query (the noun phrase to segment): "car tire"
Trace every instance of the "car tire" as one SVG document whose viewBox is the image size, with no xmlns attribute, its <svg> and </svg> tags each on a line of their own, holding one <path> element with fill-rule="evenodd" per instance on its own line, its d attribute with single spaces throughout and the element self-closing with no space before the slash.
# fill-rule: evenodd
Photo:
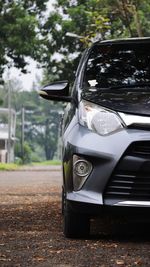
<svg viewBox="0 0 150 267">
<path fill-rule="evenodd" d="M 68 201 L 66 201 L 64 209 L 64 233 L 65 237 L 70 238 L 83 238 L 88 237 L 88 236 L 90 233 L 90 220 L 88 216 L 86 215 L 80 214 L 75 212 L 71 210 L 67 202 Z"/>
<path fill-rule="evenodd" d="M 66 200 L 66 196 L 65 191 L 63 186 L 62 188 L 62 196 L 61 209 L 62 215 L 64 215 L 64 211 L 66 204 L 65 205 Z"/>
</svg>

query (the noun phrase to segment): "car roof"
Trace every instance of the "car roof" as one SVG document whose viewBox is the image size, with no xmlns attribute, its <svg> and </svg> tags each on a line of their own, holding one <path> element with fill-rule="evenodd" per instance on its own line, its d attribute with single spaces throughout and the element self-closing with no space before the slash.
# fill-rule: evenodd
<svg viewBox="0 0 150 267">
<path fill-rule="evenodd" d="M 94 45 L 101 44 L 99 45 L 104 44 L 109 44 L 107 45 L 116 44 L 120 44 L 135 43 L 149 43 L 150 41 L 150 37 L 138 37 L 134 38 L 130 38 L 114 39 L 108 40 L 98 41 L 93 44 Z"/>
</svg>

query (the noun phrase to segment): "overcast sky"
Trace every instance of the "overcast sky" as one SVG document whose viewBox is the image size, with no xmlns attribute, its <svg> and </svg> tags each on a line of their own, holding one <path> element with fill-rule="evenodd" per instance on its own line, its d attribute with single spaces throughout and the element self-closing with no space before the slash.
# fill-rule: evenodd
<svg viewBox="0 0 150 267">
<path fill-rule="evenodd" d="M 11 79 L 16 78 L 22 82 L 23 88 L 25 90 L 31 90 L 34 80 L 36 83 L 36 77 L 42 78 L 42 70 L 37 68 L 37 63 L 33 60 L 29 60 L 29 67 L 28 65 L 27 70 L 30 72 L 26 74 L 22 74 L 21 71 L 15 68 L 12 68 L 10 72 L 10 77 Z M 51 9 L 52 11 L 52 4 L 53 4 L 55 0 L 49 0 L 47 6 L 47 11 L 48 13 Z M 7 70 L 4 74 L 4 80 L 6 76 L 7 78 L 8 72 Z"/>
</svg>

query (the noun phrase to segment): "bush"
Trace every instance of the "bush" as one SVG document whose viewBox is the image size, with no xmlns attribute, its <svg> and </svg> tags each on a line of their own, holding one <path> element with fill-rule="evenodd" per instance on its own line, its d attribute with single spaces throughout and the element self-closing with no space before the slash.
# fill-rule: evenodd
<svg viewBox="0 0 150 267">
<path fill-rule="evenodd" d="M 18 160 L 19 158 L 19 164 L 28 164 L 32 162 L 32 156 L 31 158 L 32 152 L 31 148 L 27 142 L 25 142 L 23 148 L 24 151 L 22 152 L 24 152 L 22 156 L 21 145 L 18 143 L 16 144 L 15 149 L 15 155 Z"/>
<path fill-rule="evenodd" d="M 32 162 L 32 158 L 31 157 L 32 151 L 29 145 L 27 144 L 29 143 L 24 143 L 24 153 L 22 161 L 23 161 L 23 164 L 27 164 Z"/>
</svg>

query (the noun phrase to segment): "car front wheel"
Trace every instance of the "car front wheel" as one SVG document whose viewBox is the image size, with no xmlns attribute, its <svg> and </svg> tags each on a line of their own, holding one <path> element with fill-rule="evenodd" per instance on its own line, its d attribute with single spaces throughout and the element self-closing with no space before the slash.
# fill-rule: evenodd
<svg viewBox="0 0 150 267">
<path fill-rule="evenodd" d="M 65 200 L 64 215 L 64 233 L 65 237 L 70 238 L 84 238 L 88 236 L 90 232 L 90 220 L 88 216 L 86 215 L 77 213 L 72 210 L 69 206 L 68 202 L 66 201 Z"/>
</svg>

